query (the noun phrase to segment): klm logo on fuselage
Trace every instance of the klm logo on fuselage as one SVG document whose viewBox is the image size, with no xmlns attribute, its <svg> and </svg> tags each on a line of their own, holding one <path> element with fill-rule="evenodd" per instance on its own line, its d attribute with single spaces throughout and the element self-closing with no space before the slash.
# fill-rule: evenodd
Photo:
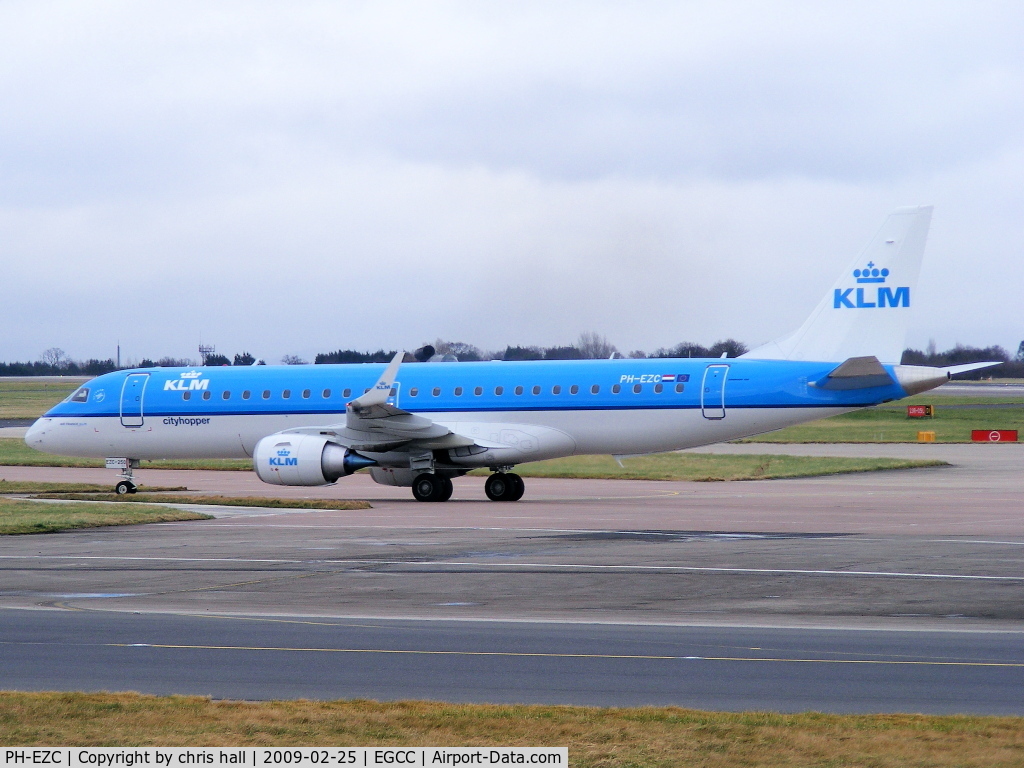
<svg viewBox="0 0 1024 768">
<path fill-rule="evenodd" d="M 910 288 L 905 286 L 893 288 L 882 285 L 877 285 L 875 289 L 862 287 L 843 289 L 834 289 L 834 309 L 847 308 L 861 308 L 910 307 Z M 887 268 L 877 269 L 873 262 L 869 262 L 866 269 L 854 269 L 853 276 L 859 284 L 884 284 L 890 273 Z"/>
<path fill-rule="evenodd" d="M 180 374 L 179 380 L 169 380 L 164 383 L 164 391 L 184 391 L 207 390 L 209 385 L 209 380 L 202 378 L 202 373 L 198 371 L 188 371 Z"/>
</svg>

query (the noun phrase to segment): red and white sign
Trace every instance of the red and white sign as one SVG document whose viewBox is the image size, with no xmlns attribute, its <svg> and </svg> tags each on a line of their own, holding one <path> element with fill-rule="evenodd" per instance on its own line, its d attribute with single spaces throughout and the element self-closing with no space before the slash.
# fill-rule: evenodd
<svg viewBox="0 0 1024 768">
<path fill-rule="evenodd" d="M 1018 442 L 1018 430 L 973 430 L 971 434 L 972 441 L 981 442 Z"/>
</svg>

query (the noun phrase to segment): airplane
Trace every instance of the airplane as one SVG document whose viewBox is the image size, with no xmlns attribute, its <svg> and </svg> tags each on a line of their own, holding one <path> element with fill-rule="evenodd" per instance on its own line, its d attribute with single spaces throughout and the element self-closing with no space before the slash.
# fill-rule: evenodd
<svg viewBox="0 0 1024 768">
<path fill-rule="evenodd" d="M 453 494 L 452 479 L 480 467 L 491 469 L 484 492 L 493 501 L 518 501 L 525 493 L 525 482 L 513 470 L 518 464 L 578 454 L 634 455 L 672 451 L 732 440 L 904 398 L 940 386 L 955 374 L 998 364 L 978 363 L 942 368 L 900 365 L 909 314 L 917 303 L 916 285 L 932 211 L 929 205 L 896 210 L 796 332 L 734 358 L 683 358 L 508 362 L 405 363 L 401 350 L 389 364 L 152 368 L 115 371 L 90 380 L 32 424 L 24 439 L 31 448 L 50 453 L 107 459 L 107 467 L 121 470 L 117 494 L 136 492 L 133 470 L 147 459 L 251 458 L 257 476 L 266 483 L 293 486 L 328 485 L 364 468 L 378 484 L 410 487 L 417 501 L 446 502 Z"/>
</svg>

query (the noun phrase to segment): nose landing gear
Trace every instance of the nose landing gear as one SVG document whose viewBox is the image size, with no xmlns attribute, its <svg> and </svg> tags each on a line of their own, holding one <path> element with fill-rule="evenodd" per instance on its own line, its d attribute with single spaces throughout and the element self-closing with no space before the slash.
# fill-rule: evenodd
<svg viewBox="0 0 1024 768">
<path fill-rule="evenodd" d="M 519 501 L 525 493 L 525 483 L 518 474 L 506 472 L 496 472 L 489 477 L 485 484 L 485 492 L 488 498 L 493 501 Z"/>
<path fill-rule="evenodd" d="M 139 460 L 127 458 L 106 458 L 106 468 L 111 469 L 121 469 L 120 477 L 123 478 L 115 485 L 114 490 L 117 495 L 133 494 L 137 492 L 137 487 L 133 479 L 133 470 L 139 467 Z"/>
</svg>

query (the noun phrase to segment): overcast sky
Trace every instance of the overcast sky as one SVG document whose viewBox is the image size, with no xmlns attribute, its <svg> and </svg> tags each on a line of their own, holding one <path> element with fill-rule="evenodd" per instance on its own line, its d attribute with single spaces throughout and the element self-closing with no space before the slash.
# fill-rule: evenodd
<svg viewBox="0 0 1024 768">
<path fill-rule="evenodd" d="M 440 337 L 494 349 L 510 344 L 567 345 L 583 331 L 598 331 L 624 351 L 733 337 L 754 346 L 797 327 L 894 207 L 936 205 L 908 344 L 1001 344 L 1013 352 L 1024 335 L 1024 5 L 1018 2 L 500 3 L 17 2 L 0 2 L 0 255 L 5 331 L 0 337 L 0 360 L 34 359 L 56 345 L 75 358 L 112 357 L 119 339 L 125 358 L 195 356 L 200 339 L 229 355 L 245 350 L 271 360 L 335 349 L 411 348 Z"/>
</svg>

